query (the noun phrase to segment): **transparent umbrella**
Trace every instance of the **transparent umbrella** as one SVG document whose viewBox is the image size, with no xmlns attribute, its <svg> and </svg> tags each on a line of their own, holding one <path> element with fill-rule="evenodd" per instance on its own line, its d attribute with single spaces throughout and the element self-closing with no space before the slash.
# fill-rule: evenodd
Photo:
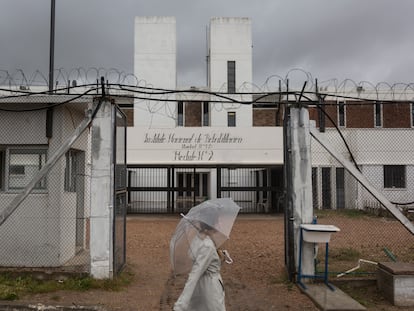
<svg viewBox="0 0 414 311">
<path fill-rule="evenodd" d="M 231 230 L 240 208 L 231 198 L 219 198 L 205 201 L 198 205 L 191 208 L 189 212 L 181 219 L 170 241 L 170 258 L 173 271 L 176 275 L 190 272 L 192 266 L 195 259 L 195 250 L 192 246 L 192 241 L 203 228 L 211 228 L 215 230 L 209 230 L 209 235 L 218 249 L 229 237 Z"/>
</svg>

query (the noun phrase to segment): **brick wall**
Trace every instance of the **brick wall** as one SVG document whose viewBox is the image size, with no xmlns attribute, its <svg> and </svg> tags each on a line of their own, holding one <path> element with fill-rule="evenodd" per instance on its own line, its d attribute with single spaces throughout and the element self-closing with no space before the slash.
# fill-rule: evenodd
<svg viewBox="0 0 414 311">
<path fill-rule="evenodd" d="M 345 112 L 345 128 L 374 128 L 374 102 L 346 101 Z M 403 103 L 384 103 L 382 106 L 382 121 L 383 119 L 382 128 L 411 128 L 410 103 L 408 102 Z M 338 122 L 337 107 L 336 102 L 325 102 L 325 111 L 337 124 Z M 319 109 L 316 107 L 309 107 L 309 115 L 311 120 L 315 120 L 318 128 L 319 126 Z M 332 127 L 333 125 L 331 121 L 326 116 L 326 127 Z"/>
<path fill-rule="evenodd" d="M 345 128 L 374 128 L 374 102 L 352 101 L 347 101 L 345 108 Z M 411 128 L 411 107 L 409 102 L 391 104 L 387 103 L 382 104 L 383 128 Z M 253 107 L 253 126 L 257 127 L 266 126 L 282 126 L 283 122 L 283 108 L 278 108 L 274 106 L 271 108 Z M 185 127 L 197 127 L 202 126 L 202 102 L 185 102 Z M 336 123 L 338 122 L 338 107 L 336 101 L 326 101 L 324 106 L 326 114 Z M 316 121 L 316 126 L 319 127 L 319 109 L 316 107 L 309 107 L 309 118 Z M 335 127 L 326 115 L 325 118 L 325 127 Z M 127 112 L 128 124 L 133 124 L 133 115 Z"/>
<path fill-rule="evenodd" d="M 257 127 L 266 126 L 276 126 L 276 109 L 271 108 L 269 109 L 254 109 L 253 112 L 253 126 Z"/>
<path fill-rule="evenodd" d="M 411 112 L 410 107 L 410 103 L 400 103 L 396 104 L 383 104 L 383 128 L 411 128 L 410 120 L 411 122 L 410 115 Z"/>
<path fill-rule="evenodd" d="M 347 101 L 345 111 L 346 115 L 346 119 L 345 123 L 347 128 L 374 128 L 374 104 L 369 103 L 365 102 L 352 102 Z"/>
<path fill-rule="evenodd" d="M 325 108 L 325 113 L 336 123 L 338 122 L 337 115 L 337 107 L 336 102 L 330 102 L 326 101 L 324 106 Z M 310 109 L 309 107 L 309 118 L 316 121 L 316 127 L 319 127 L 319 108 L 315 107 L 311 107 Z M 325 126 L 328 127 L 334 127 L 333 123 L 331 122 L 327 116 L 325 116 Z"/>
<path fill-rule="evenodd" d="M 129 107 L 127 108 L 121 108 L 121 109 L 125 115 L 126 116 L 127 124 L 128 127 L 133 127 L 134 125 L 134 108 L 129 108 Z"/>
<path fill-rule="evenodd" d="M 202 126 L 202 103 L 200 102 L 186 102 L 185 105 L 185 126 L 188 127 L 198 127 Z"/>
</svg>

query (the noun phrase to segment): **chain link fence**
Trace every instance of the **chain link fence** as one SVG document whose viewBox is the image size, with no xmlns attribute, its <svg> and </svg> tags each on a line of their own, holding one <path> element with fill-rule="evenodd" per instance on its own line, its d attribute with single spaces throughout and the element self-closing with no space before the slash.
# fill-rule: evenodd
<svg viewBox="0 0 414 311">
<path fill-rule="evenodd" d="M 2 99 L 0 105 L 0 210 L 2 222 L 0 226 L 0 268 L 5 269 L 30 269 L 45 268 L 78 273 L 89 272 L 89 221 L 90 209 L 89 202 L 90 180 L 90 140 L 89 131 L 84 131 L 70 148 L 31 189 L 25 189 L 48 161 L 54 157 L 57 151 L 68 138 L 72 136 L 75 130 L 85 117 L 85 111 L 89 108 L 92 99 L 86 97 L 75 100 L 69 96 L 28 96 Z M 16 205 L 16 198 L 26 196 L 20 204 Z"/>
<path fill-rule="evenodd" d="M 376 271 L 376 263 L 386 261 L 414 262 L 414 236 L 354 177 L 336 160 L 330 155 L 318 141 L 312 138 L 312 183 L 314 212 L 319 224 L 328 224 L 338 226 L 341 231 L 332 235 L 329 245 L 329 269 L 332 277 L 345 277 L 372 274 Z M 414 177 L 413 138 L 414 130 L 409 108 L 412 103 L 406 103 L 404 108 L 401 103 L 385 103 L 378 107 L 376 102 L 370 104 L 365 103 L 362 110 L 369 111 L 370 118 L 361 117 L 361 111 L 344 115 L 348 118 L 343 118 L 340 105 L 336 104 L 326 107 L 332 118 L 342 125 L 337 130 L 334 126 L 326 127 L 324 135 L 337 152 L 347 159 L 355 162 L 359 170 L 374 188 L 378 190 L 412 221 L 414 220 Z M 324 271 L 325 248 L 320 247 L 315 256 L 317 270 Z M 362 107 L 361 103 L 346 103 L 344 111 L 352 112 L 356 105 Z M 386 120 L 386 114 L 381 113 L 386 110 L 394 112 L 395 118 Z M 397 113 L 403 111 L 407 114 Z M 359 122 L 354 121 L 359 118 Z"/>
<path fill-rule="evenodd" d="M 71 148 L 33 188 L 22 203 L 0 226 L 0 266 L 16 268 L 29 267 L 53 267 L 80 272 L 89 271 L 90 171 L 90 133 L 86 130 Z M 346 272 L 360 264 L 359 268 L 346 275 L 374 273 L 377 261 L 395 261 L 414 262 L 414 237 L 336 160 L 316 141 L 312 139 L 312 165 L 313 205 L 318 223 L 337 225 L 342 231 L 333 234 L 330 244 L 330 272 L 336 275 Z M 340 154 L 350 160 L 354 159 L 363 175 L 404 214 L 413 221 L 414 197 L 413 118 L 413 104 L 409 102 L 397 103 L 359 102 L 344 102 L 326 103 L 326 111 L 333 120 L 337 120 L 340 132 L 328 121 L 323 134 Z M 0 213 L 4 213 L 33 177 L 82 121 L 93 100 L 90 96 L 60 94 L 0 99 Z M 204 167 L 196 177 L 195 171 L 180 170 L 177 175 L 177 189 L 167 184 L 162 171 L 155 180 L 162 180 L 159 184 L 151 185 L 180 194 L 190 190 L 202 198 L 205 185 L 208 181 L 208 172 Z M 259 182 L 271 178 L 273 172 L 256 171 L 254 188 L 248 183 L 237 191 L 255 191 L 255 202 L 265 203 L 264 199 L 279 204 L 280 194 L 270 195 L 270 184 Z M 119 188 L 118 202 L 141 200 Z M 323 267 L 325 249 L 320 248 L 315 259 L 318 267 Z M 150 200 L 154 201 L 150 189 L 138 189 Z M 149 168 L 142 178 L 149 184 L 146 174 L 157 174 L 155 168 Z M 311 114 L 319 127 L 317 108 Z M 143 187 L 139 179 L 128 186 Z M 119 262 L 123 261 L 125 254 L 122 249 L 119 253 Z M 123 238 L 125 234 L 120 225 L 118 236 Z M 274 175 L 282 174 L 280 166 Z M 132 103 L 128 102 L 128 108 L 132 111 Z M 223 190 L 229 192 L 235 189 L 228 188 Z M 126 212 L 120 209 L 120 215 Z"/>
</svg>

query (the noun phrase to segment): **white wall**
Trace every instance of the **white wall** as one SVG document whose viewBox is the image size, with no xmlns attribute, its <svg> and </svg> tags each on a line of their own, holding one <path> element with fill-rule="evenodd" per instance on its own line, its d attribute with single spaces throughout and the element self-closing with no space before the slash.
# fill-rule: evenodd
<svg viewBox="0 0 414 311">
<path fill-rule="evenodd" d="M 49 213 L 49 193 L 43 189 L 33 194 L 29 195 L 26 199 L 0 227 L 0 245 L 2 245 L 0 255 L 0 265 L 5 266 L 22 266 L 55 265 L 58 258 L 57 250 L 50 242 L 48 238 L 51 228 L 47 226 Z M 0 115 L 0 144 L 9 145 L 25 145 L 29 144 L 40 145 L 48 144 L 45 135 L 45 125 L 46 115 L 45 111 L 15 113 L 3 112 Z M 4 191 L 0 193 L 0 211 L 7 207 L 16 196 L 16 192 Z M 55 231 L 52 235 L 56 235 Z"/>
<path fill-rule="evenodd" d="M 362 167 L 363 173 L 374 187 L 382 192 L 386 198 L 393 202 L 405 203 L 414 201 L 414 194 L 412 190 L 414 187 L 414 165 L 410 165 L 406 166 L 406 188 L 401 189 L 399 188 L 384 188 L 383 169 L 383 165 L 366 165 Z M 379 205 L 378 201 L 374 199 L 370 193 L 361 186 L 360 187 L 360 197 L 362 202 L 367 206 L 375 207 Z"/>
<path fill-rule="evenodd" d="M 176 22 L 174 17 L 135 17 L 134 70 L 135 75 L 141 81 L 140 85 L 166 89 L 176 89 Z M 135 100 L 135 105 L 134 122 L 141 125 L 163 127 L 168 127 L 175 126 L 175 120 L 169 117 L 167 111 L 175 111 L 175 103 L 144 101 Z M 148 110 L 160 112 L 158 113 L 149 113 Z M 174 98 L 170 96 L 165 98 Z"/>
<path fill-rule="evenodd" d="M 2 248 L 0 255 L 0 266 L 25 266 L 29 267 L 44 266 L 59 266 L 75 255 L 76 221 L 76 194 L 64 192 L 65 159 L 63 156 L 47 175 L 47 189 L 31 193 L 0 228 L 0 244 Z M 0 144 L 35 145 L 48 143 L 45 134 L 45 111 L 37 111 L 14 114 L 1 114 L 0 118 L 4 118 L 4 122 L 0 122 Z M 83 109 L 74 110 L 67 106 L 63 108 L 54 108 L 53 136 L 49 141 L 48 160 L 53 155 L 67 137 L 72 136 L 75 128 L 84 117 Z M 0 210 L 7 207 L 17 194 L 16 192 L 0 192 Z M 88 135 L 86 131 L 73 147 L 84 151 L 87 147 Z"/>
<path fill-rule="evenodd" d="M 188 164 L 192 165 L 201 164 L 253 164 L 258 165 L 273 164 L 278 165 L 283 163 L 283 129 L 279 127 L 263 127 L 245 128 L 225 127 L 221 128 L 199 127 L 167 129 L 152 129 L 135 127 L 136 131 L 134 137 L 128 136 L 128 164 L 135 164 Z"/>
<path fill-rule="evenodd" d="M 114 117 L 112 104 L 107 101 L 103 101 L 92 125 L 92 150 L 94 151 L 92 155 L 91 178 L 91 191 L 90 196 L 91 204 L 90 227 L 90 253 L 91 275 L 96 278 L 109 278 L 113 277 L 113 196 L 114 183 L 113 168 L 111 164 L 113 160 L 113 145 L 112 128 L 111 124 Z"/>
<path fill-rule="evenodd" d="M 60 200 L 59 216 L 59 242 L 60 264 L 63 264 L 74 256 L 76 252 L 76 223 L 78 198 L 76 192 L 68 192 L 64 191 L 64 182 L 66 161 L 63 158 L 58 164 L 57 170 L 59 170 L 59 195 L 58 199 Z M 76 111 L 70 110 L 70 107 L 66 107 L 63 112 L 63 118 L 61 123 L 62 133 L 62 138 L 60 144 L 73 134 L 78 124 L 82 121 L 85 116 L 85 114 L 80 111 Z M 89 131 L 85 131 L 72 146 L 73 149 L 83 150 L 87 154 L 89 148 L 88 141 Z M 88 189 L 83 189 L 85 196 L 83 202 L 79 202 L 79 204 L 84 204 L 84 218 L 89 214 L 89 200 L 87 199 Z M 87 161 L 85 157 L 85 175 L 88 177 L 86 165 Z M 89 183 L 85 180 L 85 186 L 89 188 Z M 84 236 L 84 240 L 88 237 Z"/>
<path fill-rule="evenodd" d="M 399 164 L 406 165 L 410 164 L 414 166 L 414 157 L 412 157 L 412 151 L 414 148 L 414 129 L 395 129 L 377 128 L 375 129 L 342 129 L 341 131 L 351 150 L 354 157 L 359 165 L 367 165 L 377 164 L 386 165 Z M 334 165 L 339 163 L 331 157 L 320 144 L 312 140 L 312 163 L 314 166 L 319 165 Z M 335 129 L 327 129 L 325 135 L 332 145 L 342 152 L 345 157 L 349 158 L 349 154 L 342 140 Z"/>
<path fill-rule="evenodd" d="M 414 187 L 414 157 L 411 155 L 414 148 L 414 138 L 413 140 L 414 129 L 396 129 L 376 128 L 374 129 L 342 129 L 341 131 L 364 175 L 371 183 L 374 187 L 383 193 L 389 200 L 399 202 L 408 202 L 414 200 L 413 194 L 408 191 Z M 345 199 L 347 208 L 362 208 L 366 205 L 374 206 L 378 206 L 378 201 L 373 198 L 353 177 L 346 173 L 345 186 Z M 383 165 L 406 165 L 406 189 L 383 189 Z M 328 166 L 333 170 L 341 165 L 327 153 L 321 145 L 312 139 L 312 167 Z M 336 130 L 332 129 L 327 129 L 325 135 L 333 146 L 344 155 L 344 157 L 350 159 L 350 156 Z M 333 172 L 331 177 L 332 185 L 332 206 L 335 207 L 335 176 Z M 321 181 L 318 177 L 318 184 L 319 192 L 318 197 L 320 203 L 321 201 Z"/>
<path fill-rule="evenodd" d="M 47 144 L 47 139 L 45 135 L 46 114 L 45 111 L 19 112 L 19 113 L 1 111 L 0 116 L 0 144 L 8 145 L 9 144 Z"/>
<path fill-rule="evenodd" d="M 176 22 L 174 17 L 135 17 L 135 42 L 134 65 L 135 75 L 156 88 L 176 89 Z M 246 92 L 250 90 L 252 79 L 252 54 L 251 21 L 247 18 L 212 18 L 210 24 L 210 33 L 209 40 L 210 58 L 209 69 L 210 79 L 209 86 L 212 91 L 222 91 L 223 84 L 227 88 L 227 60 L 236 61 L 236 89 Z M 154 155 L 152 149 L 140 145 L 143 137 L 148 130 L 153 133 L 160 131 L 177 131 L 181 137 L 193 133 L 193 128 L 176 128 L 177 111 L 175 102 L 169 103 L 161 101 L 144 101 L 136 100 L 134 104 L 134 127 L 128 129 L 128 163 L 155 163 L 166 160 L 171 163 L 170 151 L 164 151 L 161 147 Z M 209 132 L 213 128 L 222 133 L 227 126 L 227 112 L 236 112 L 236 128 L 252 128 L 252 105 L 211 103 Z M 224 153 L 219 157 L 215 156 L 217 163 L 239 161 L 252 163 L 256 160 L 267 162 L 279 162 L 279 158 L 272 158 L 269 153 L 258 154 L 256 148 L 246 146 L 243 151 L 245 157 L 234 157 Z M 201 162 L 205 162 L 210 151 L 191 146 L 190 150 L 203 153 Z M 198 95 L 185 95 L 186 100 L 196 99 Z M 245 95 L 242 100 L 251 101 L 251 95 Z M 165 96 L 160 99 L 175 99 L 175 96 Z M 236 96 L 229 93 L 229 97 L 236 98 Z M 180 152 L 182 148 L 173 147 Z M 234 132 L 234 128 L 228 131 Z M 201 31 L 199 35 L 204 35 Z"/>
<path fill-rule="evenodd" d="M 236 92 L 247 92 L 251 90 L 252 76 L 252 51 L 251 20 L 248 18 L 218 18 L 211 18 L 210 24 L 209 43 L 209 86 L 211 91 L 216 92 L 227 92 L 227 61 L 235 61 L 236 65 Z M 252 127 L 252 105 L 228 104 L 216 104 L 214 109 L 212 109 L 211 126 L 227 126 L 227 112 L 232 111 L 236 112 L 236 127 Z M 247 97 L 243 100 L 252 100 Z"/>
<path fill-rule="evenodd" d="M 47 226 L 44 225 L 48 223 L 47 218 L 48 195 L 44 193 L 35 195 L 29 196 L 19 207 L 0 227 L 0 243 L 1 247 L 0 258 L 0 265 L 3 266 L 55 266 L 58 259 L 58 254 L 57 249 L 50 244 L 48 239 L 49 231 Z M 0 201 L 2 205 L 7 206 L 16 195 L 2 193 L 0 196 Z"/>
<path fill-rule="evenodd" d="M 249 18 L 223 18 L 217 17 L 210 20 L 210 37 L 209 45 L 210 53 L 210 70 L 209 74 L 210 82 L 210 87 L 212 91 L 227 91 L 227 61 L 236 61 L 236 89 L 240 88 L 244 82 L 252 83 L 252 49 L 251 26 L 251 22 Z"/>
</svg>

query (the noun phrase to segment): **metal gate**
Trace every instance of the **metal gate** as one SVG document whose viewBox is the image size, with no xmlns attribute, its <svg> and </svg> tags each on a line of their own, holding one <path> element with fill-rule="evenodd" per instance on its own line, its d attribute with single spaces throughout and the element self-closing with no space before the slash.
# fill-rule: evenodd
<svg viewBox="0 0 414 311">
<path fill-rule="evenodd" d="M 213 197 L 232 197 L 234 201 L 242 207 L 241 213 L 269 213 L 282 211 L 282 197 L 283 189 L 282 166 L 261 167 L 253 166 L 230 166 L 199 166 L 195 167 L 181 166 L 150 166 L 128 165 L 128 213 L 186 213 L 193 206 Z"/>
<path fill-rule="evenodd" d="M 114 135 L 113 165 L 114 169 L 114 205 L 113 240 L 113 257 L 114 271 L 119 273 L 126 261 L 126 224 L 127 196 L 126 173 L 126 117 L 118 107 L 114 106 L 113 116 L 115 116 L 114 129 L 113 135 Z"/>
</svg>

